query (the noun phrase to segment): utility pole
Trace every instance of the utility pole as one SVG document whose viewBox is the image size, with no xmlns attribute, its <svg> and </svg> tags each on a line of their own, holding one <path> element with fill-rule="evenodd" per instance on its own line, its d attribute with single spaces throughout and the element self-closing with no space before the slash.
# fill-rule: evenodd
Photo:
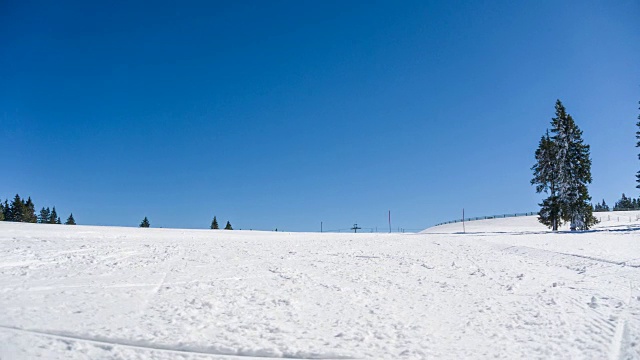
<svg viewBox="0 0 640 360">
<path fill-rule="evenodd" d="M 353 232 L 356 233 L 357 233 L 357 230 L 362 228 L 360 227 L 359 226 L 358 228 L 357 223 L 350 229 L 355 231 Z"/>
<path fill-rule="evenodd" d="M 462 215 L 463 231 L 463 233 L 466 233 L 465 222 L 465 212 L 463 207 Z"/>
<path fill-rule="evenodd" d="M 323 223 L 321 220 L 321 234 L 323 231 Z"/>
<path fill-rule="evenodd" d="M 389 209 L 388 215 L 389 231 L 390 234 L 391 232 L 391 218 L 390 211 Z"/>
</svg>

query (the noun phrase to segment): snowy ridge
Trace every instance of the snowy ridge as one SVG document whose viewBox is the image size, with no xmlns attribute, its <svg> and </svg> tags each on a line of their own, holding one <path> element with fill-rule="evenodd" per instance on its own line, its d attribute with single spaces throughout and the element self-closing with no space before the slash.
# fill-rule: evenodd
<svg viewBox="0 0 640 360">
<path fill-rule="evenodd" d="M 537 214 L 530 216 L 524 216 L 488 219 L 469 221 L 464 224 L 467 232 L 492 232 L 497 233 L 514 232 L 549 232 L 549 229 L 537 220 Z M 605 231 L 610 230 L 621 231 L 619 229 L 640 227 L 640 211 L 614 211 L 610 212 L 597 212 L 593 215 L 601 222 L 594 226 L 593 230 Z M 439 225 L 426 229 L 421 233 L 440 233 L 463 232 L 463 222 L 452 223 Z M 565 224 L 559 227 L 559 231 L 569 231 L 569 225 Z"/>
<path fill-rule="evenodd" d="M 593 231 L 551 233 L 533 217 L 482 220 L 466 223 L 467 234 L 461 234 L 461 223 L 433 227 L 419 234 L 335 234 L 128 228 L 0 223 L 0 347 L 0 359 L 114 359 L 353 358 L 382 359 L 461 358 L 581 358 L 640 359 L 640 219 L 640 212 L 601 213 L 606 217 Z"/>
</svg>

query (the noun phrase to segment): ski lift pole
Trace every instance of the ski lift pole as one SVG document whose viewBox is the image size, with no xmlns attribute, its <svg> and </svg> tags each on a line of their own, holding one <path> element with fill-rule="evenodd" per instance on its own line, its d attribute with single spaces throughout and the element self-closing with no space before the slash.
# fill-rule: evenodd
<svg viewBox="0 0 640 360">
<path fill-rule="evenodd" d="M 463 229 L 463 233 L 466 233 L 465 220 L 465 211 L 463 207 L 462 214 L 462 219 Z"/>
</svg>

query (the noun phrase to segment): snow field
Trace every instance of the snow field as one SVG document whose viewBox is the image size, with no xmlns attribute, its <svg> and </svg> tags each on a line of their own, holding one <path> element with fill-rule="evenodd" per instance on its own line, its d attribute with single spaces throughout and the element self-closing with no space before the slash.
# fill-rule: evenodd
<svg viewBox="0 0 640 360">
<path fill-rule="evenodd" d="M 335 234 L 127 228 L 0 223 L 0 359 L 156 359 L 323 358 L 411 359 L 430 358 L 581 358 L 614 359 L 640 358 L 640 220 L 635 220 L 640 213 L 626 212 L 627 220 L 618 222 L 613 213 L 593 231 L 582 233 L 550 233 L 532 217 L 484 220 L 466 223 L 467 234 L 461 234 L 461 224 L 449 224 L 428 229 L 420 234 Z"/>
</svg>

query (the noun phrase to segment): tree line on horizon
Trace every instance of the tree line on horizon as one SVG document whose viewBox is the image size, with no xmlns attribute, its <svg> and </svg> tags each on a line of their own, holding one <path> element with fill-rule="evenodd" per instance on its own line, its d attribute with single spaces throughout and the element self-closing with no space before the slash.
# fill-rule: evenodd
<svg viewBox="0 0 640 360">
<path fill-rule="evenodd" d="M 551 126 L 542 137 L 535 153 L 536 162 L 532 168 L 533 174 L 531 184 L 536 186 L 536 193 L 546 193 L 547 197 L 539 204 L 540 208 L 538 220 L 556 232 L 563 223 L 569 223 L 571 231 L 580 230 L 587 230 L 598 222 L 592 212 L 610 211 L 609 207 L 604 200 L 596 205 L 591 204 L 587 185 L 592 183 L 590 150 L 590 146 L 584 143 L 581 131 L 560 100 L 557 100 L 555 106 L 555 116 L 551 121 Z M 636 199 L 629 198 L 623 193 L 622 198 L 615 203 L 613 210 L 640 210 L 640 198 Z M 636 147 L 640 147 L 640 116 L 639 114 L 636 135 Z M 636 175 L 637 188 L 640 188 L 640 170 Z"/>
<path fill-rule="evenodd" d="M 605 201 L 603 198 L 602 203 L 596 203 L 593 207 L 593 211 L 596 212 L 619 211 L 627 211 L 640 210 L 640 196 L 638 199 L 627 197 L 624 192 L 620 199 L 615 203 L 613 208 L 611 209 L 609 205 Z"/>
<path fill-rule="evenodd" d="M 150 223 L 147 217 L 145 216 L 143 220 L 141 222 L 139 226 L 139 227 L 144 228 L 148 228 L 150 227 Z M 216 216 L 214 216 L 210 226 L 210 229 L 219 229 L 219 224 L 218 224 Z M 233 228 L 229 221 L 228 220 L 224 229 L 225 230 L 233 230 Z"/>
<path fill-rule="evenodd" d="M 17 194 L 16 195 L 10 204 L 6 199 L 3 204 L 0 201 L 0 221 L 36 223 L 57 224 L 62 224 L 61 220 L 57 213 L 55 206 L 51 209 L 48 207 L 42 207 L 38 215 L 36 214 L 35 205 L 31 198 L 29 197 L 25 200 Z M 76 223 L 72 213 L 71 213 L 64 224 L 67 225 L 76 225 Z"/>
<path fill-rule="evenodd" d="M 621 211 L 636 210 L 640 210 L 640 197 L 636 199 L 635 198 L 627 197 L 623 192 L 621 197 L 615 204 L 612 211 Z M 594 211 L 599 212 L 610 211 L 609 207 L 603 199 L 602 203 L 594 205 Z M 636 126 L 638 129 L 635 134 L 636 140 L 636 148 L 640 148 L 640 115 L 638 115 Z M 640 169 L 636 174 L 636 188 L 640 190 Z M 640 152 L 637 157 L 640 161 Z M 640 101 L 638 103 L 640 106 Z"/>
<path fill-rule="evenodd" d="M 587 185 L 592 182 L 590 148 L 582 138 L 582 132 L 571 115 L 566 110 L 559 98 L 555 105 L 555 116 L 551 120 L 551 126 L 541 138 L 535 153 L 536 162 L 531 169 L 534 173 L 530 183 L 536 187 L 536 192 L 548 194 L 539 205 L 538 221 L 555 231 L 564 223 L 570 223 L 570 230 L 587 230 L 599 222 L 592 213 L 597 212 L 612 211 L 603 198 L 602 203 L 592 204 Z M 30 196 L 26 200 L 16 194 L 12 202 L 0 202 L 0 221 L 55 224 L 62 224 L 55 208 L 43 207 L 37 215 L 35 205 Z M 640 199 L 630 198 L 623 193 L 621 198 L 614 204 L 613 211 L 632 210 L 640 210 Z M 636 147 L 640 149 L 640 114 L 636 125 L 638 129 L 635 134 L 636 140 Z M 64 223 L 67 225 L 76 225 L 72 212 Z M 215 215 L 209 229 L 220 229 Z M 149 228 L 150 223 L 146 215 L 139 226 Z M 640 189 L 640 169 L 636 174 L 636 188 Z M 229 220 L 224 230 L 233 230 Z M 637 157 L 640 161 L 640 152 Z"/>
<path fill-rule="evenodd" d="M 50 224 L 62 224 L 61 220 L 54 205 L 52 208 L 44 207 L 36 214 L 36 207 L 30 196 L 25 200 L 17 193 L 11 203 L 6 198 L 3 204 L 0 200 L 0 221 L 33 223 Z M 64 223 L 66 225 L 77 225 L 72 212 Z M 150 223 L 146 215 L 138 227 L 150 228 Z M 215 215 L 209 228 L 214 229 L 220 229 Z M 228 220 L 223 230 L 233 230 L 232 224 Z"/>
</svg>

